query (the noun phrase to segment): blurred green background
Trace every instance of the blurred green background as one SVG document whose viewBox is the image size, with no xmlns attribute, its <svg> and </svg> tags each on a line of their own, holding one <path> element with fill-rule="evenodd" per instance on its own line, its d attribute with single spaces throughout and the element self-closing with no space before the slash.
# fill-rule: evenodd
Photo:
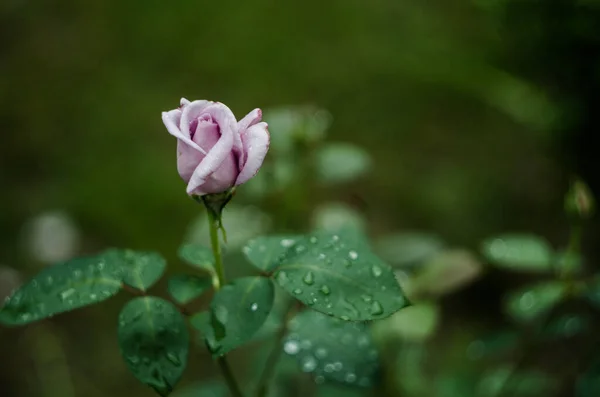
<svg viewBox="0 0 600 397">
<path fill-rule="evenodd" d="M 259 226 L 256 232 L 307 231 L 320 221 L 314 209 L 333 202 L 360 213 L 374 242 L 381 236 L 415 230 L 439 236 L 447 246 L 477 253 L 482 239 L 504 232 L 533 232 L 546 237 L 556 247 L 567 245 L 568 223 L 563 213 L 563 197 L 573 174 L 581 175 L 595 192 L 600 188 L 596 99 L 600 88 L 600 0 L 423 0 L 237 1 L 53 1 L 1 0 L 0 15 L 0 296 L 5 297 L 18 283 L 53 262 L 115 246 L 160 251 L 175 270 L 184 268 L 175 254 L 202 208 L 187 197 L 175 166 L 175 140 L 165 130 L 159 114 L 178 106 L 180 97 L 217 100 L 229 105 L 239 119 L 255 107 L 264 108 L 273 141 L 282 140 L 270 153 L 267 166 L 257 179 L 240 188 L 234 204 Z M 152 392 L 136 382 L 121 361 L 114 331 L 116 314 L 127 296 L 114 301 L 20 329 L 0 329 L 0 393 L 3 397 L 146 396 Z M 521 277 L 493 272 L 443 298 L 437 345 L 457 352 L 445 354 L 446 366 L 465 362 L 464 347 L 477 331 L 506 325 L 498 304 L 505 291 L 523 281 Z M 195 355 L 184 383 L 217 373 L 209 358 Z M 590 264 L 598 255 L 598 224 L 593 221 L 586 230 L 583 246 Z M 579 372 L 559 368 L 561 382 L 552 395 L 572 395 L 572 383 Z M 286 130 L 295 111 L 307 116 L 311 125 L 298 134 Z M 335 153 L 323 154 L 319 148 L 332 143 L 355 145 Z M 464 374 L 448 374 L 438 383 L 455 385 Z M 558 348 L 546 362 L 566 363 Z M 241 351 L 236 371 L 243 372 L 247 355 Z M 421 396 L 455 395 L 418 390 Z M 389 395 L 410 395 L 397 390 L 386 390 Z M 343 175 L 325 175 L 337 167 Z"/>
</svg>

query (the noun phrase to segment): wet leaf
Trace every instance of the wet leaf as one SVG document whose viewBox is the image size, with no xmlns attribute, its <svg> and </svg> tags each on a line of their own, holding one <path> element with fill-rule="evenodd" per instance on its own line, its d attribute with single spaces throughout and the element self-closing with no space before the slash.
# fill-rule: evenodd
<svg viewBox="0 0 600 397">
<path fill-rule="evenodd" d="M 46 268 L 18 289 L 6 300 L 4 305 L 0 310 L 0 323 L 7 325 L 22 325 L 50 317 L 56 314 L 76 309 L 103 301 L 118 293 L 122 285 L 122 269 L 119 263 L 109 262 L 103 255 L 80 258 Z"/>
<path fill-rule="evenodd" d="M 318 383 L 328 380 L 355 386 L 368 387 L 373 385 L 376 381 L 379 369 L 379 357 L 371 339 L 369 332 L 365 324 L 342 321 L 311 310 L 307 310 L 297 315 L 290 323 L 290 330 L 284 341 L 283 349 L 286 354 L 293 356 L 297 359 L 301 371 L 312 374 Z"/>
<path fill-rule="evenodd" d="M 270 236 L 258 237 L 249 241 L 242 250 L 249 262 L 258 269 L 262 271 L 269 272 L 275 269 L 279 264 L 282 257 L 303 236 L 295 235 L 282 235 L 280 236 Z"/>
<path fill-rule="evenodd" d="M 160 298 L 154 297 L 138 297 L 127 303 L 119 315 L 118 332 L 118 339 L 122 355 L 129 369 L 138 380 L 151 387 L 162 396 L 168 396 L 181 377 L 187 365 L 189 349 L 189 335 L 185 320 L 176 308 L 170 303 Z"/>
<path fill-rule="evenodd" d="M 487 240 L 483 243 L 482 252 L 485 257 L 496 266 L 516 271 L 539 272 L 546 272 L 552 270 L 552 250 L 549 244 L 542 238 L 534 235 L 522 234 L 510 234 L 500 236 Z"/>
<path fill-rule="evenodd" d="M 189 264 L 193 266 L 204 270 L 210 273 L 214 273 L 214 257 L 212 251 L 208 248 L 204 246 L 196 244 L 185 244 L 180 247 L 178 253 L 179 257 L 184 261 Z"/>
<path fill-rule="evenodd" d="M 115 263 L 122 267 L 123 271 L 123 282 L 135 288 L 145 291 L 158 281 L 164 272 L 166 266 L 166 262 L 164 258 L 158 254 L 153 252 L 142 252 L 129 250 L 109 249 L 102 254 L 108 263 Z"/>
<path fill-rule="evenodd" d="M 187 275 L 181 274 L 183 275 L 176 275 L 170 278 L 168 282 L 168 291 L 175 301 L 184 305 L 193 300 L 212 287 L 212 278 L 208 276 L 201 276 Z"/>
<path fill-rule="evenodd" d="M 384 318 L 401 309 L 409 304 L 402 291 L 391 269 L 370 251 L 364 243 L 359 244 L 355 241 L 354 236 L 348 237 L 343 234 L 333 234 L 329 232 L 319 232 L 305 237 L 303 241 L 297 242 L 281 261 L 274 275 L 276 281 L 285 290 L 297 299 L 316 310 L 345 320 L 360 321 Z"/>
<path fill-rule="evenodd" d="M 274 287 L 270 279 L 261 277 L 247 277 L 237 279 L 221 288 L 215 295 L 211 304 L 211 312 L 202 312 L 192 317 L 191 322 L 194 327 L 200 330 L 207 342 L 211 351 L 214 356 L 221 356 L 251 340 L 254 334 L 262 327 L 270 313 L 274 299 Z"/>
<path fill-rule="evenodd" d="M 529 286 L 513 292 L 509 293 L 505 301 L 505 310 L 513 319 L 519 322 L 527 322 L 533 320 L 549 311 L 554 306 L 566 296 L 567 289 L 565 284 L 559 281 L 551 281 Z"/>
</svg>

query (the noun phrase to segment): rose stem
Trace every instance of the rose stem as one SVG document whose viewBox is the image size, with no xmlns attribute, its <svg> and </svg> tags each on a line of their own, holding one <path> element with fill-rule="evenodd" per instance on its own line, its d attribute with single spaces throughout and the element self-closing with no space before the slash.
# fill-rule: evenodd
<svg viewBox="0 0 600 397">
<path fill-rule="evenodd" d="M 220 289 L 225 283 L 225 278 L 218 232 L 219 225 L 219 221 L 211 209 L 207 207 L 211 244 L 212 249 L 215 260 L 215 268 L 217 275 L 218 285 L 214 285 L 216 290 Z M 217 362 L 230 391 L 233 397 L 244 397 L 234 377 L 228 362 L 225 356 L 221 356 L 217 358 Z"/>
</svg>

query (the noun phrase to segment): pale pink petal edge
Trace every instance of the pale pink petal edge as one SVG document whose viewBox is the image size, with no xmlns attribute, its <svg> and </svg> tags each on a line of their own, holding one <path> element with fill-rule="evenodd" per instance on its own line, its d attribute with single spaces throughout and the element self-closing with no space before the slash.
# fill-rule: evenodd
<svg viewBox="0 0 600 397">
<path fill-rule="evenodd" d="M 270 136 L 268 130 L 268 125 L 263 121 L 248 128 L 243 134 L 244 145 L 247 158 L 245 163 L 235 183 L 235 185 L 243 184 L 256 175 L 261 166 L 268 151 L 270 143 Z"/>
</svg>

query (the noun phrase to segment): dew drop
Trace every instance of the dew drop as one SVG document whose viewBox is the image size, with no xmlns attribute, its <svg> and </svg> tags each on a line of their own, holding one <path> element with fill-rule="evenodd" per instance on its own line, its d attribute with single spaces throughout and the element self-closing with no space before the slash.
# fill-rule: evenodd
<svg viewBox="0 0 600 397">
<path fill-rule="evenodd" d="M 309 240 L 311 242 L 309 243 L 316 244 L 318 241 L 317 237 L 313 236 L 312 237 L 311 236 Z"/>
<path fill-rule="evenodd" d="M 333 363 L 333 367 L 335 371 L 339 371 L 343 368 L 343 364 L 340 362 L 338 361 Z"/>
<path fill-rule="evenodd" d="M 315 370 L 317 365 L 317 362 L 315 358 L 309 355 L 303 358 L 301 363 L 301 367 L 303 372 L 311 372 Z"/>
<path fill-rule="evenodd" d="M 354 383 L 356 380 L 356 375 L 353 373 L 347 373 L 345 377 L 345 381 L 349 383 Z"/>
<path fill-rule="evenodd" d="M 167 359 L 174 365 L 176 366 L 180 366 L 181 364 L 181 362 L 178 356 L 171 352 L 168 352 L 166 355 Z"/>
<path fill-rule="evenodd" d="M 320 260 L 324 260 L 326 257 L 327 256 L 323 253 L 319 253 L 318 255 L 318 259 Z"/>
<path fill-rule="evenodd" d="M 296 253 L 300 253 L 306 250 L 306 247 L 302 246 L 303 245 L 299 245 L 295 247 L 295 249 Z"/>
<path fill-rule="evenodd" d="M 284 285 L 288 282 L 287 274 L 283 271 L 279 271 L 277 274 L 277 280 L 279 284 Z"/>
<path fill-rule="evenodd" d="M 337 235 L 333 235 L 332 237 L 332 241 L 336 242 L 339 241 L 339 236 Z"/>
<path fill-rule="evenodd" d="M 373 301 L 371 308 L 371 314 L 375 315 L 379 315 L 383 314 L 383 308 L 379 301 Z"/>
<path fill-rule="evenodd" d="M 363 348 L 369 345 L 369 341 L 368 337 L 363 335 L 358 340 L 358 347 Z"/>
<path fill-rule="evenodd" d="M 228 313 L 229 315 L 227 308 L 221 305 L 219 305 L 214 309 L 214 313 L 218 321 L 222 324 L 226 324 L 226 323 L 228 319 Z"/>
<path fill-rule="evenodd" d="M 352 250 L 353 251 L 349 251 L 348 255 L 351 260 L 356 260 L 358 257 L 358 253 L 356 251 Z"/>
<path fill-rule="evenodd" d="M 256 303 L 252 303 L 251 307 L 250 308 L 251 311 L 255 312 L 258 308 L 258 304 Z"/>
<path fill-rule="evenodd" d="M 303 289 L 297 288 L 293 290 L 293 293 L 297 295 L 302 294 L 303 291 L 301 290 Z"/>
<path fill-rule="evenodd" d="M 285 248 L 288 248 L 294 245 L 295 241 L 294 239 L 283 239 L 282 241 L 281 239 L 280 245 Z"/>
<path fill-rule="evenodd" d="M 314 284 L 314 277 L 313 273 L 309 271 L 309 272 L 306 273 L 303 279 L 303 282 L 308 285 L 310 285 Z"/>
<path fill-rule="evenodd" d="M 381 276 L 382 272 L 382 270 L 379 266 L 375 265 L 373 265 L 371 269 L 372 271 L 373 276 L 377 277 Z"/>
<path fill-rule="evenodd" d="M 324 371 L 328 373 L 330 373 L 334 371 L 334 365 L 330 363 L 329 363 L 324 366 Z"/>
<path fill-rule="evenodd" d="M 362 294 L 364 295 L 361 295 L 362 300 L 367 303 L 371 302 L 372 300 L 372 296 L 366 294 Z"/>
<path fill-rule="evenodd" d="M 323 285 L 320 289 L 321 293 L 325 294 L 323 295 L 328 295 L 330 294 L 330 290 L 328 286 L 327 285 Z"/>
<path fill-rule="evenodd" d="M 326 381 L 325 380 L 324 376 L 320 375 L 319 375 L 315 377 L 314 380 L 316 384 L 322 384 Z"/>
<path fill-rule="evenodd" d="M 535 295 L 530 290 L 522 295 L 519 301 L 520 308 L 523 310 L 530 310 L 534 307 L 535 303 Z"/>
<path fill-rule="evenodd" d="M 326 349 L 322 347 L 315 349 L 315 354 L 317 358 L 322 359 L 326 358 L 328 353 Z"/>
<path fill-rule="evenodd" d="M 127 360 L 131 365 L 136 366 L 138 363 L 139 365 L 140 360 L 138 356 L 132 355 L 127 357 Z"/>
<path fill-rule="evenodd" d="M 289 340 L 287 341 L 286 341 L 283 348 L 285 352 L 286 353 L 290 355 L 294 355 L 298 353 L 300 349 L 298 342 L 294 340 Z"/>
<path fill-rule="evenodd" d="M 306 350 L 307 350 L 311 349 L 312 345 L 312 343 L 310 340 L 306 339 L 300 342 L 300 348 Z"/>
<path fill-rule="evenodd" d="M 76 290 L 74 288 L 70 288 L 63 291 L 59 294 L 60 299 L 64 301 L 65 300 L 66 300 L 74 294 L 76 293 Z"/>
</svg>

